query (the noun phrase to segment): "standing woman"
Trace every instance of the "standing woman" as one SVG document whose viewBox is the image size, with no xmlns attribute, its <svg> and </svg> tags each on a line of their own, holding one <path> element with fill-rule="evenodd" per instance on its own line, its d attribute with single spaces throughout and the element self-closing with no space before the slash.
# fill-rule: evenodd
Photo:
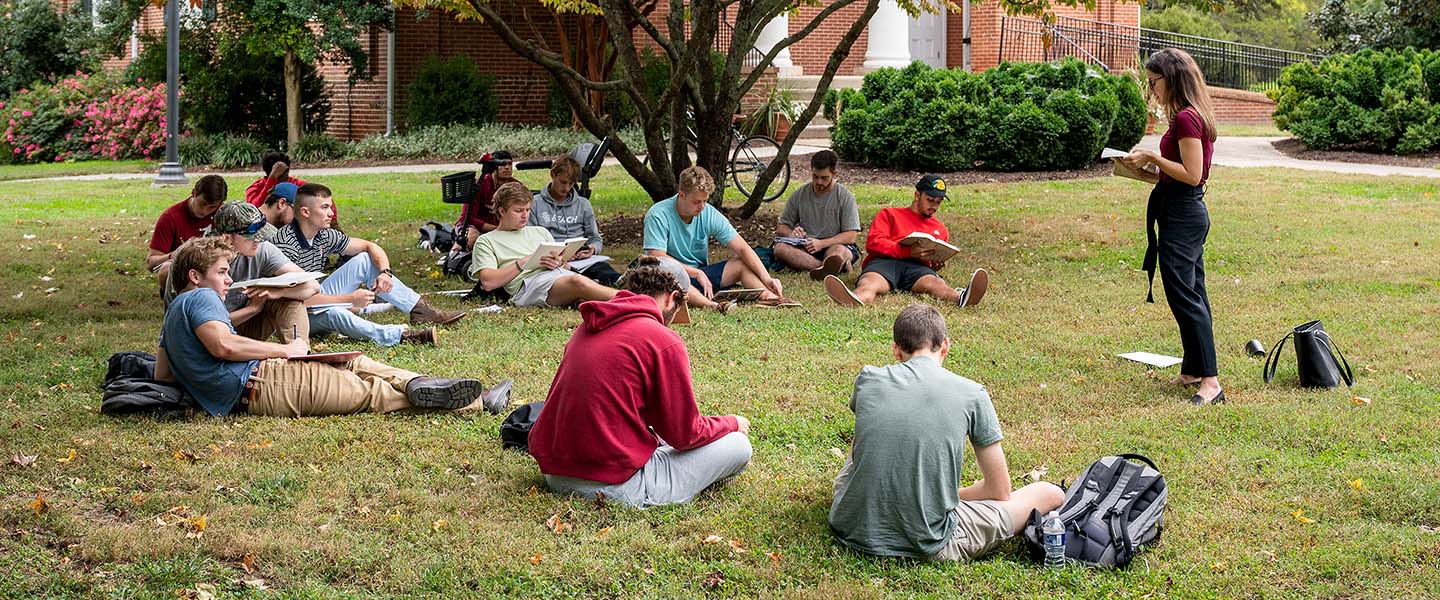
<svg viewBox="0 0 1440 600">
<path fill-rule="evenodd" d="M 1154 53 L 1145 64 L 1150 94 L 1165 111 L 1170 126 L 1159 142 L 1160 153 L 1138 148 L 1122 160 L 1132 167 L 1153 172 L 1152 164 L 1159 168 L 1147 208 L 1148 245 L 1143 265 L 1150 278 L 1150 292 L 1146 300 L 1153 303 L 1153 282 L 1157 260 L 1167 301 L 1179 328 L 1183 352 L 1180 374 L 1171 383 L 1178 385 L 1199 385 L 1190 403 L 1200 405 L 1224 402 L 1225 396 L 1219 383 L 1211 309 L 1204 283 L 1203 249 L 1211 223 L 1203 197 L 1217 132 L 1211 103 L 1203 75 L 1192 58 L 1184 51 L 1171 48 Z"/>
</svg>

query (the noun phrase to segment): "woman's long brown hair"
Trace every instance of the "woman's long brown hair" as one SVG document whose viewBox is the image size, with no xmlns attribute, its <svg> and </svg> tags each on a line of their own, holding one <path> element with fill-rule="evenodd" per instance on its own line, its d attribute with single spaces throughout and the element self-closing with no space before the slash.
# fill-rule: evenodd
<svg viewBox="0 0 1440 600">
<path fill-rule="evenodd" d="M 1147 71 L 1163 77 L 1168 92 L 1164 108 L 1169 122 L 1173 125 L 1177 114 L 1186 107 L 1192 107 L 1199 113 L 1205 128 L 1205 133 L 1212 143 L 1217 137 L 1213 107 L 1202 72 L 1191 56 L 1183 50 L 1172 48 L 1167 48 L 1151 55 L 1145 66 Z"/>
</svg>

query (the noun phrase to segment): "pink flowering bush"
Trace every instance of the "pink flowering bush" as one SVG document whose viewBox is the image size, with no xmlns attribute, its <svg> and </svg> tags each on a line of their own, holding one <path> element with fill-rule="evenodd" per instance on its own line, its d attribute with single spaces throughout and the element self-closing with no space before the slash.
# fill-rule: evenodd
<svg viewBox="0 0 1440 600">
<path fill-rule="evenodd" d="M 165 89 L 163 83 L 150 87 L 122 85 L 104 76 L 79 73 L 52 84 L 20 90 L 0 105 L 0 126 L 5 127 L 0 139 L 0 162 L 43 162 L 103 158 L 112 160 L 159 157 L 163 153 L 165 121 Z"/>
</svg>

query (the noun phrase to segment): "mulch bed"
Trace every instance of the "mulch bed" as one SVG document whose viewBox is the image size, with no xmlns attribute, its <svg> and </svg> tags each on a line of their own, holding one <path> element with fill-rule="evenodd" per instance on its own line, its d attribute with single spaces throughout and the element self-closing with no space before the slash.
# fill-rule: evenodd
<svg viewBox="0 0 1440 600">
<path fill-rule="evenodd" d="M 1294 137 L 1272 142 L 1272 146 L 1278 151 L 1292 158 L 1307 160 L 1340 162 L 1423 168 L 1440 168 L 1440 152 L 1435 152 L 1403 156 L 1358 150 L 1313 150 L 1308 148 L 1300 141 Z"/>
</svg>

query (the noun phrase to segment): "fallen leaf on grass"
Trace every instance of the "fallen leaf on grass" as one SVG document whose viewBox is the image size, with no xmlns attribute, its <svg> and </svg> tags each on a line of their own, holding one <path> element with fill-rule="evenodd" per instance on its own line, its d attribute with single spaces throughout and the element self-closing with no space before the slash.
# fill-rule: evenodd
<svg viewBox="0 0 1440 600">
<path fill-rule="evenodd" d="M 256 577 L 258 578 L 243 578 L 239 581 L 246 586 L 256 590 L 265 590 L 269 589 L 267 585 L 263 579 Z"/>
<path fill-rule="evenodd" d="M 1043 465 L 1035 468 L 1026 473 L 1025 478 L 1032 482 L 1037 482 L 1042 480 L 1048 473 L 1048 466 L 1043 466 Z"/>
<path fill-rule="evenodd" d="M 529 560 L 532 565 L 538 565 L 544 559 L 544 555 L 540 553 L 535 553 Z"/>
<path fill-rule="evenodd" d="M 538 486 L 531 486 L 527 491 L 527 496 L 532 497 L 536 496 L 538 492 Z"/>
<path fill-rule="evenodd" d="M 771 561 L 772 565 L 779 566 L 781 558 L 781 554 L 777 552 L 769 552 L 765 554 Z"/>
<path fill-rule="evenodd" d="M 829 453 L 838 458 L 844 459 L 845 453 L 841 449 L 834 447 L 828 449 Z"/>
<path fill-rule="evenodd" d="M 1358 478 L 1348 482 L 1350 487 L 1354 490 L 1363 492 L 1367 489 L 1362 479 Z"/>
<path fill-rule="evenodd" d="M 1212 563 L 1211 567 L 1212 571 L 1217 572 L 1222 572 L 1225 568 L 1225 563 L 1219 561 L 1215 561 L 1217 562 Z"/>
<path fill-rule="evenodd" d="M 239 562 L 239 566 L 248 574 L 254 573 L 255 554 L 251 553 L 246 553 Z"/>
<path fill-rule="evenodd" d="M 613 526 L 608 526 L 598 530 L 596 533 L 596 537 L 603 537 L 609 534 L 613 531 Z"/>
<path fill-rule="evenodd" d="M 1373 401 L 1369 398 L 1357 396 L 1353 396 L 1351 400 L 1354 405 L 1361 406 L 1369 406 Z"/>
<path fill-rule="evenodd" d="M 1298 509 L 1294 512 L 1290 514 L 1298 521 L 1305 524 L 1314 523 L 1315 520 L 1304 515 L 1304 508 Z"/>
<path fill-rule="evenodd" d="M 177 449 L 172 454 L 173 457 L 183 462 L 194 463 L 200 458 L 194 453 L 188 450 L 182 449 Z"/>
<path fill-rule="evenodd" d="M 563 521 L 560 515 L 557 513 L 551 515 L 545 522 L 545 526 L 555 534 L 560 534 L 572 528 L 570 523 Z"/>
<path fill-rule="evenodd" d="M 702 584 L 708 588 L 714 588 L 723 584 L 725 581 L 722 571 L 717 570 L 707 574 Z"/>
<path fill-rule="evenodd" d="M 710 535 L 705 538 L 702 541 L 703 544 L 715 545 L 722 544 L 726 542 L 725 538 L 717 535 Z"/>
<path fill-rule="evenodd" d="M 195 600 L 214 600 L 216 596 L 217 591 L 214 585 L 210 584 L 197 584 L 194 596 Z"/>
<path fill-rule="evenodd" d="M 206 516 L 201 516 L 189 518 L 185 521 L 190 531 L 186 533 L 186 537 L 192 539 L 197 539 L 203 536 L 206 526 Z"/>
<path fill-rule="evenodd" d="M 1423 525 L 1420 525 L 1419 528 L 1422 532 L 1434 534 L 1440 534 L 1440 527 L 1435 527 Z"/>
<path fill-rule="evenodd" d="M 78 454 L 76 450 L 72 448 L 68 452 L 66 456 L 62 457 L 56 459 L 57 463 L 63 464 L 67 464 L 75 460 Z"/>
<path fill-rule="evenodd" d="M 443 519 L 433 521 L 431 526 L 432 532 L 436 532 L 438 533 L 440 529 L 444 528 L 448 523 L 447 521 Z"/>
<path fill-rule="evenodd" d="M 749 551 L 742 544 L 741 540 L 737 539 L 733 539 L 728 541 L 733 553 L 744 553 Z"/>
<path fill-rule="evenodd" d="M 11 462 L 16 465 L 22 467 L 34 467 L 37 459 L 39 455 L 17 455 L 13 456 Z"/>
<path fill-rule="evenodd" d="M 38 492 L 35 498 L 29 505 L 34 512 L 37 518 L 49 510 L 48 502 L 45 499 L 42 492 Z"/>
</svg>

